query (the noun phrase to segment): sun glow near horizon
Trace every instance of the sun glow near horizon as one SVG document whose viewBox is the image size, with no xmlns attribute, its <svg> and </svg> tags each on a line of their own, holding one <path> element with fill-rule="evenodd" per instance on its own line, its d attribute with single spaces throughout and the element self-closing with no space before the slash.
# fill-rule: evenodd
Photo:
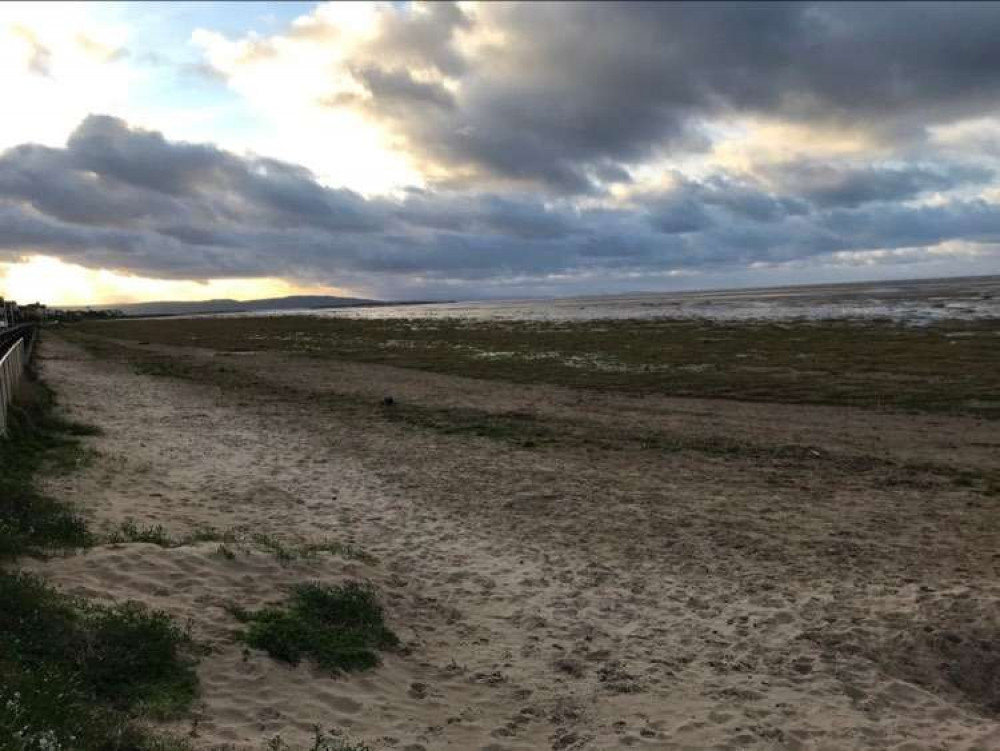
<svg viewBox="0 0 1000 751">
<path fill-rule="evenodd" d="M 0 263 L 0 296 L 23 303 L 41 302 L 50 306 L 82 306 L 111 307 L 115 305 L 156 300 L 189 301 L 223 298 L 241 300 L 307 294 L 349 296 L 350 291 L 328 286 L 310 286 L 298 285 L 277 277 L 255 278 L 210 279 L 202 281 L 158 279 L 126 274 L 107 269 L 91 269 L 47 256 L 33 255 L 15 263 Z"/>
</svg>

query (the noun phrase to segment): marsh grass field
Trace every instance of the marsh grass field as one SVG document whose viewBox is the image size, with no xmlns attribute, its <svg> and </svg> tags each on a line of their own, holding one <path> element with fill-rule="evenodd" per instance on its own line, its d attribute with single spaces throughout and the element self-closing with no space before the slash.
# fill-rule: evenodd
<svg viewBox="0 0 1000 751">
<path fill-rule="evenodd" d="M 782 323 L 746 323 L 695 321 L 482 322 L 451 319 L 327 319 L 299 317 L 114 321 L 80 326 L 80 332 L 146 344 L 205 348 L 229 354 L 279 353 L 403 367 L 474 378 L 555 385 L 637 394 L 888 408 L 1000 416 L 1000 334 L 994 321 L 954 322 L 919 328 L 886 322 L 837 321 Z"/>
<path fill-rule="evenodd" d="M 46 330 L 39 369 L 59 396 L 60 416 L 100 429 L 79 439 L 91 460 L 72 473 L 49 477 L 42 490 L 80 510 L 95 538 L 87 553 L 31 565 L 65 591 L 106 600 L 136 599 L 172 615 L 206 651 L 197 664 L 199 694 L 186 716 L 165 726 L 194 749 L 347 747 L 511 751 L 641 747 L 671 749 L 991 749 L 1000 745 L 1000 516 L 1000 400 L 1000 337 L 992 320 L 946 321 L 917 327 L 889 321 L 746 322 L 693 320 L 508 321 L 283 317 L 113 320 Z M 358 647 L 359 673 L 330 672 L 300 639 L 327 628 L 302 608 L 303 582 L 372 599 L 389 641 L 328 643 L 319 650 Z"/>
</svg>

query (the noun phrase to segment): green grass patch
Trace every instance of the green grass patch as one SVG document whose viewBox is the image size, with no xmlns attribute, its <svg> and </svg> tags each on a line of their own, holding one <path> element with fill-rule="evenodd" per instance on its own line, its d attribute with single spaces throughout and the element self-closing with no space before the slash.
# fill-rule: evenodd
<svg viewBox="0 0 1000 751">
<path fill-rule="evenodd" d="M 295 664 L 308 657 L 321 668 L 334 673 L 371 669 L 379 663 L 378 651 L 399 646 L 398 638 L 385 625 L 383 612 L 371 587 L 354 581 L 337 586 L 309 583 L 296 585 L 287 604 L 274 606 L 251 612 L 236 608 L 232 609 L 233 614 L 247 626 L 239 637 L 250 647 L 263 650 L 276 659 Z"/>
<path fill-rule="evenodd" d="M 797 403 L 833 404 L 886 409 L 963 413 L 1000 418 L 1000 341 L 992 322 L 946 322 L 910 328 L 885 321 L 840 321 L 763 323 L 672 320 L 640 320 L 552 322 L 397 319 L 369 320 L 286 316 L 267 318 L 132 320 L 85 323 L 65 331 L 164 345 L 204 347 L 222 352 L 280 351 L 313 357 L 384 364 L 473 377 L 634 393 Z M 143 368 L 177 377 L 195 376 L 173 357 L 158 355 Z M 224 375 L 228 366 L 213 364 Z"/>
<path fill-rule="evenodd" d="M 135 602 L 104 606 L 61 594 L 38 578 L 0 565 L 0 749 L 7 751 L 188 751 L 187 742 L 154 734 L 143 727 L 141 720 L 174 718 L 190 704 L 196 689 L 196 678 L 188 654 L 189 638 L 162 612 L 147 609 Z M 9 434 L 0 441 L 0 560 L 87 546 L 95 541 L 84 522 L 68 504 L 40 493 L 34 481 L 39 474 L 72 471 L 88 461 L 91 455 L 79 442 L 79 437 L 99 434 L 99 429 L 58 416 L 53 392 L 29 373 L 9 413 Z"/>
<path fill-rule="evenodd" d="M 161 524 L 142 525 L 131 519 L 127 519 L 104 537 L 105 544 L 146 543 L 168 548 L 174 548 L 204 542 L 218 542 L 217 554 L 228 560 L 234 560 L 238 553 L 245 553 L 255 549 L 271 553 L 279 562 L 286 563 L 303 559 L 311 559 L 323 552 L 368 563 L 376 563 L 378 559 L 351 545 L 329 540 L 309 542 L 293 542 L 265 532 L 254 532 L 244 527 L 237 527 L 221 530 L 211 527 L 202 527 L 188 534 L 176 537 L 170 535 Z"/>
<path fill-rule="evenodd" d="M 79 467 L 90 457 L 75 436 L 94 433 L 92 428 L 53 416 L 54 400 L 51 392 L 39 383 L 28 380 L 23 385 L 21 397 L 11 405 L 8 415 L 8 436 L 0 441 L 0 559 L 29 554 L 40 554 L 59 548 L 74 548 L 88 546 L 92 541 L 84 520 L 67 505 L 38 491 L 34 483 L 34 476 L 41 471 L 67 472 Z"/>
<path fill-rule="evenodd" d="M 551 443 L 559 439 L 552 430 L 531 414 L 516 412 L 491 413 L 486 411 L 469 408 L 433 408 L 409 404 L 395 404 L 383 409 L 383 415 L 387 420 L 448 435 L 473 436 L 529 447 Z"/>
<path fill-rule="evenodd" d="M 888 485 L 909 486 L 948 481 L 990 496 L 1000 495 L 1000 475 L 994 470 L 958 470 L 944 463 L 911 464 L 872 457 L 832 453 L 807 445 L 784 445 L 762 444 L 725 437 L 601 424 L 519 412 L 421 404 L 400 400 L 391 405 L 375 407 L 374 399 L 351 393 L 316 392 L 290 384 L 282 384 L 280 393 L 315 402 L 342 415 L 365 420 L 378 419 L 404 427 L 458 437 L 473 436 L 529 449 L 580 448 L 607 451 L 646 451 L 660 453 L 692 452 L 720 459 L 733 458 L 763 462 L 768 466 L 812 470 L 821 464 L 852 473 L 867 473 L 874 482 Z M 852 336 L 857 336 L 868 352 L 877 352 L 880 341 L 896 337 L 909 338 L 916 348 L 911 354 L 913 367 L 922 367 L 920 341 L 978 341 L 986 345 L 964 363 L 931 363 L 932 368 L 950 369 L 954 364 L 968 369 L 968 381 L 1000 390 L 1000 355 L 995 345 L 1000 339 L 987 329 L 967 338 L 948 338 L 946 326 L 934 331 L 904 329 L 886 324 L 849 324 L 842 322 L 828 322 L 834 331 L 822 333 L 826 343 L 850 350 Z M 179 353 L 167 356 L 88 334 L 76 337 L 97 356 L 125 361 L 135 366 L 150 357 L 163 358 L 172 364 L 162 371 L 209 384 L 257 400 L 274 398 L 274 383 L 260 377 L 252 368 L 226 368 Z M 902 405 L 902 400 L 916 398 L 914 391 L 904 392 L 915 384 L 908 376 L 900 376 L 903 390 L 894 404 L 882 391 L 889 373 L 911 367 L 896 347 L 897 365 L 888 367 L 869 393 L 863 379 L 871 377 L 872 368 L 850 377 L 860 379 L 849 388 L 853 393 L 848 402 L 857 405 L 967 412 L 967 404 L 951 401 L 959 392 L 950 392 L 944 377 L 919 385 L 933 391 L 939 407 Z M 456 344 L 451 359 L 443 358 L 428 366 L 414 345 L 412 362 L 392 364 L 440 370 L 454 374 L 532 379 L 528 372 L 518 375 L 517 357 L 532 361 L 531 349 L 524 349 L 506 362 L 486 362 L 489 372 L 466 372 L 469 346 Z M 394 321 L 375 322 L 397 335 L 401 326 L 411 326 L 417 334 L 425 329 L 441 334 L 470 329 L 488 339 L 490 335 L 528 335 L 533 327 L 561 326 L 575 330 L 578 324 L 497 323 Z M 711 386 L 711 378 L 685 394 L 689 396 L 720 396 L 800 402 L 839 403 L 839 398 L 830 400 L 823 384 L 811 393 L 805 393 L 816 374 L 805 374 L 798 384 L 799 396 L 754 391 L 758 396 L 735 393 L 748 384 L 737 375 L 726 393 L 702 393 Z M 645 389 L 642 371 L 611 373 L 588 372 L 586 359 L 573 365 L 573 380 L 562 384 L 604 389 L 602 377 L 618 379 L 613 387 L 627 392 Z M 654 330 L 672 325 L 717 328 L 723 324 L 627 321 L 595 323 L 599 334 L 608 326 L 623 336 L 621 347 L 626 350 L 631 326 L 651 325 Z M 820 347 L 820 341 L 808 338 L 820 324 L 772 324 L 774 330 L 788 332 L 790 344 L 799 347 L 804 340 L 812 348 Z M 262 534 L 260 544 L 284 561 L 311 555 L 309 550 Z M 734 324 L 729 336 L 707 337 L 693 343 L 690 338 L 697 328 L 686 331 L 695 358 L 701 357 L 696 345 L 719 346 L 744 331 L 768 328 L 760 324 Z M 285 327 L 286 320 L 252 319 L 259 322 L 263 333 L 250 335 L 258 348 L 266 349 L 269 342 L 277 347 L 288 346 L 288 340 L 269 341 L 267 333 L 272 327 Z M 551 381 L 561 383 L 543 364 L 531 363 L 531 373 L 539 374 L 538 382 Z M 365 560 L 365 554 L 344 545 L 339 554 Z M 306 326 L 325 326 L 329 321 L 314 319 L 294 319 Z M 809 355 L 825 358 L 842 358 L 843 350 Z M 970 410 L 984 417 L 992 416 L 987 406 Z M 219 341 L 197 338 L 193 341 L 203 346 Z M 391 349 L 400 346 L 398 340 L 382 343 Z M 117 322 L 126 332 L 134 322 Z M 160 322 L 136 321 L 135 325 L 156 325 Z M 223 326 L 234 321 L 213 321 L 212 326 Z M 313 356 L 335 356 L 318 349 Z M 367 322 L 335 321 L 348 326 Z M 660 378 L 664 374 L 653 372 L 649 378 Z M 203 321 L 175 321 L 179 325 Z M 167 332 L 168 338 L 178 338 L 176 333 Z M 806 358 L 807 352 L 799 352 L 796 357 Z M 755 374 L 767 379 L 768 371 Z M 484 363 L 476 362 L 471 366 L 478 369 Z M 702 376 L 700 368 L 689 372 Z M 671 356 L 682 357 L 675 348 Z M 233 332 L 238 338 L 242 329 Z"/>
<path fill-rule="evenodd" d="M 128 519 L 106 537 L 105 542 L 109 544 L 138 543 L 156 544 L 162 547 L 175 547 L 180 544 L 173 540 L 161 525 L 140 525 L 133 520 Z"/>
<path fill-rule="evenodd" d="M 182 362 L 167 356 L 148 353 L 143 359 L 132 363 L 132 368 L 137 374 L 193 380 L 196 371 Z"/>
<path fill-rule="evenodd" d="M 243 529 L 238 531 L 236 537 L 231 539 L 243 546 L 255 546 L 271 553 L 281 562 L 289 562 L 300 559 L 313 559 L 320 553 L 327 553 L 371 564 L 377 563 L 377 558 L 351 545 L 334 541 L 301 542 L 299 543 L 289 542 L 271 534 L 260 532 L 251 533 Z"/>
<path fill-rule="evenodd" d="M 144 731 L 134 722 L 138 716 L 175 717 L 191 703 L 196 691 L 196 680 L 190 659 L 185 653 L 190 640 L 165 614 L 131 602 L 110 606 L 97 605 L 61 594 L 36 577 L 25 573 L 0 571 L 0 673 L 0 748 L 15 751 L 140 751 L 183 747 Z"/>
<path fill-rule="evenodd" d="M 338 735 L 328 733 L 317 727 L 314 731 L 313 741 L 307 746 L 292 747 L 279 736 L 275 736 L 265 742 L 264 747 L 265 751 L 372 751 L 371 747 L 362 743 L 352 742 Z"/>
</svg>

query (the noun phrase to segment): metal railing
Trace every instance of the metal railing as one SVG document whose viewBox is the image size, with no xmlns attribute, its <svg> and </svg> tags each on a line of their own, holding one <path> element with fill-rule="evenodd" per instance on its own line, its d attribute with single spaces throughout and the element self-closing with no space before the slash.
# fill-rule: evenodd
<svg viewBox="0 0 1000 751">
<path fill-rule="evenodd" d="M 7 432 L 7 418 L 8 408 L 15 394 L 29 357 L 34 332 L 32 327 L 16 327 L 0 334 L 0 437 L 5 436 Z"/>
</svg>

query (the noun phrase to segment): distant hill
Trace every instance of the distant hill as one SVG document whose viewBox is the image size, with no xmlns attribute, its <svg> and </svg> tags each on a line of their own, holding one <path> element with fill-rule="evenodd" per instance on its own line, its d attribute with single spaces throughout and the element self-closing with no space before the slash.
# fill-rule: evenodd
<svg viewBox="0 0 1000 751">
<path fill-rule="evenodd" d="M 225 313 L 256 312 L 274 310 L 311 309 L 381 304 L 380 301 L 357 298 L 326 296 L 289 296 L 285 297 L 241 301 L 226 299 L 186 302 L 149 302 L 100 306 L 122 311 L 127 316 L 155 316 L 186 315 L 206 313 Z"/>
</svg>

